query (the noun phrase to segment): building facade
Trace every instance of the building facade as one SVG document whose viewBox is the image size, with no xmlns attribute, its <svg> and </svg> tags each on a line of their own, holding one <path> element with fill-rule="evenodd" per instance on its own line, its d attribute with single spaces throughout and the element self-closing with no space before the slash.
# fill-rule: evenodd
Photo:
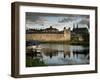
<svg viewBox="0 0 100 80">
<path fill-rule="evenodd" d="M 41 30 L 33 30 L 33 33 L 31 29 L 31 33 L 30 31 L 28 32 L 26 32 L 26 38 L 27 42 L 29 40 L 37 40 L 43 42 L 65 42 L 70 41 L 71 37 L 71 33 L 70 30 L 69 30 L 64 27 L 63 31 L 59 31 L 59 30 L 55 28 L 54 29 L 51 25 L 50 28 L 48 28 Z"/>
</svg>

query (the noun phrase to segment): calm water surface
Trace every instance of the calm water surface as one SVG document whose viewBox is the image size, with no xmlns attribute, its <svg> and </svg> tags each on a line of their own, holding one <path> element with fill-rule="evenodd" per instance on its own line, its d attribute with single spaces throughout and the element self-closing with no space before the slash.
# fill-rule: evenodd
<svg viewBox="0 0 100 80">
<path fill-rule="evenodd" d="M 60 44 L 40 44 L 40 47 L 42 47 L 42 49 L 41 53 L 42 57 L 40 57 L 40 60 L 44 62 L 45 64 L 50 65 L 66 65 L 64 64 L 68 65 L 81 64 L 89 64 L 89 47 L 87 46 L 78 45 L 74 45 Z"/>
</svg>

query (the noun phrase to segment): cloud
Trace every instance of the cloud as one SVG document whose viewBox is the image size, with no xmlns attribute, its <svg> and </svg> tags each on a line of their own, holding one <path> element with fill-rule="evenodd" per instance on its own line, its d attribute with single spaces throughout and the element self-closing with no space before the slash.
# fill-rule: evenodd
<svg viewBox="0 0 100 80">
<path fill-rule="evenodd" d="M 89 19 L 83 19 L 79 21 L 79 24 L 87 24 L 85 25 L 89 24 Z"/>
<path fill-rule="evenodd" d="M 26 24 L 36 24 L 40 25 L 38 24 L 43 25 L 46 21 L 47 23 L 47 19 L 42 16 L 37 16 L 36 14 L 30 13 L 26 13 Z"/>
<path fill-rule="evenodd" d="M 58 21 L 59 23 L 63 23 L 68 22 L 73 20 L 70 18 L 63 18 L 63 19 Z"/>
<path fill-rule="evenodd" d="M 52 24 L 52 26 L 61 26 L 61 24 L 57 23 L 59 24 Z"/>
<path fill-rule="evenodd" d="M 68 15 L 59 20 L 58 23 L 62 23 L 71 22 L 75 22 L 76 20 L 76 22 L 80 20 L 81 19 L 89 19 L 89 15 L 78 15 L 68 14 Z"/>
<path fill-rule="evenodd" d="M 89 18 L 83 18 L 85 19 L 81 19 L 78 23 L 78 24 L 87 25 L 88 28 L 90 28 L 90 22 Z"/>
<path fill-rule="evenodd" d="M 60 29 L 66 26 L 70 26 L 71 27 L 73 23 L 78 24 L 76 23 L 83 24 L 88 24 L 89 26 L 89 15 L 80 15 L 72 14 L 58 15 L 54 14 L 56 15 L 52 14 L 48 15 L 43 13 L 42 15 L 42 13 L 38 13 L 26 12 L 26 27 L 36 28 L 34 27 L 38 28 L 37 27 L 39 28 L 44 27 L 54 26 L 52 27 L 58 28 L 59 26 L 59 30 Z"/>
</svg>

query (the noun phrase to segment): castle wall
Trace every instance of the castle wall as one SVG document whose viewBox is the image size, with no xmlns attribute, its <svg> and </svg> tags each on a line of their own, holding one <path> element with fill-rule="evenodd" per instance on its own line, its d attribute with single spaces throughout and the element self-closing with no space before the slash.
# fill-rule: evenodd
<svg viewBox="0 0 100 80">
<path fill-rule="evenodd" d="M 63 33 L 65 34 L 61 33 L 60 34 L 52 33 L 54 34 L 46 33 L 41 34 L 39 33 L 35 33 L 31 34 L 26 34 L 26 38 L 27 42 L 29 40 L 37 40 L 45 42 L 46 42 L 50 41 L 48 42 L 57 41 L 55 42 L 60 41 L 69 41 L 70 39 L 70 34 L 68 33 Z"/>
</svg>

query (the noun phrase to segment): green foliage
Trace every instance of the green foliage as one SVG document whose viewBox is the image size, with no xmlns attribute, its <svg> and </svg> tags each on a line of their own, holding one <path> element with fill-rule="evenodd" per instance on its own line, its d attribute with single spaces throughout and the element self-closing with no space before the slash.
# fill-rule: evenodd
<svg viewBox="0 0 100 80">
<path fill-rule="evenodd" d="M 30 67 L 41 66 L 46 66 L 46 64 L 42 61 L 41 61 L 38 59 L 34 59 L 31 57 L 26 57 L 26 67 Z"/>
</svg>

